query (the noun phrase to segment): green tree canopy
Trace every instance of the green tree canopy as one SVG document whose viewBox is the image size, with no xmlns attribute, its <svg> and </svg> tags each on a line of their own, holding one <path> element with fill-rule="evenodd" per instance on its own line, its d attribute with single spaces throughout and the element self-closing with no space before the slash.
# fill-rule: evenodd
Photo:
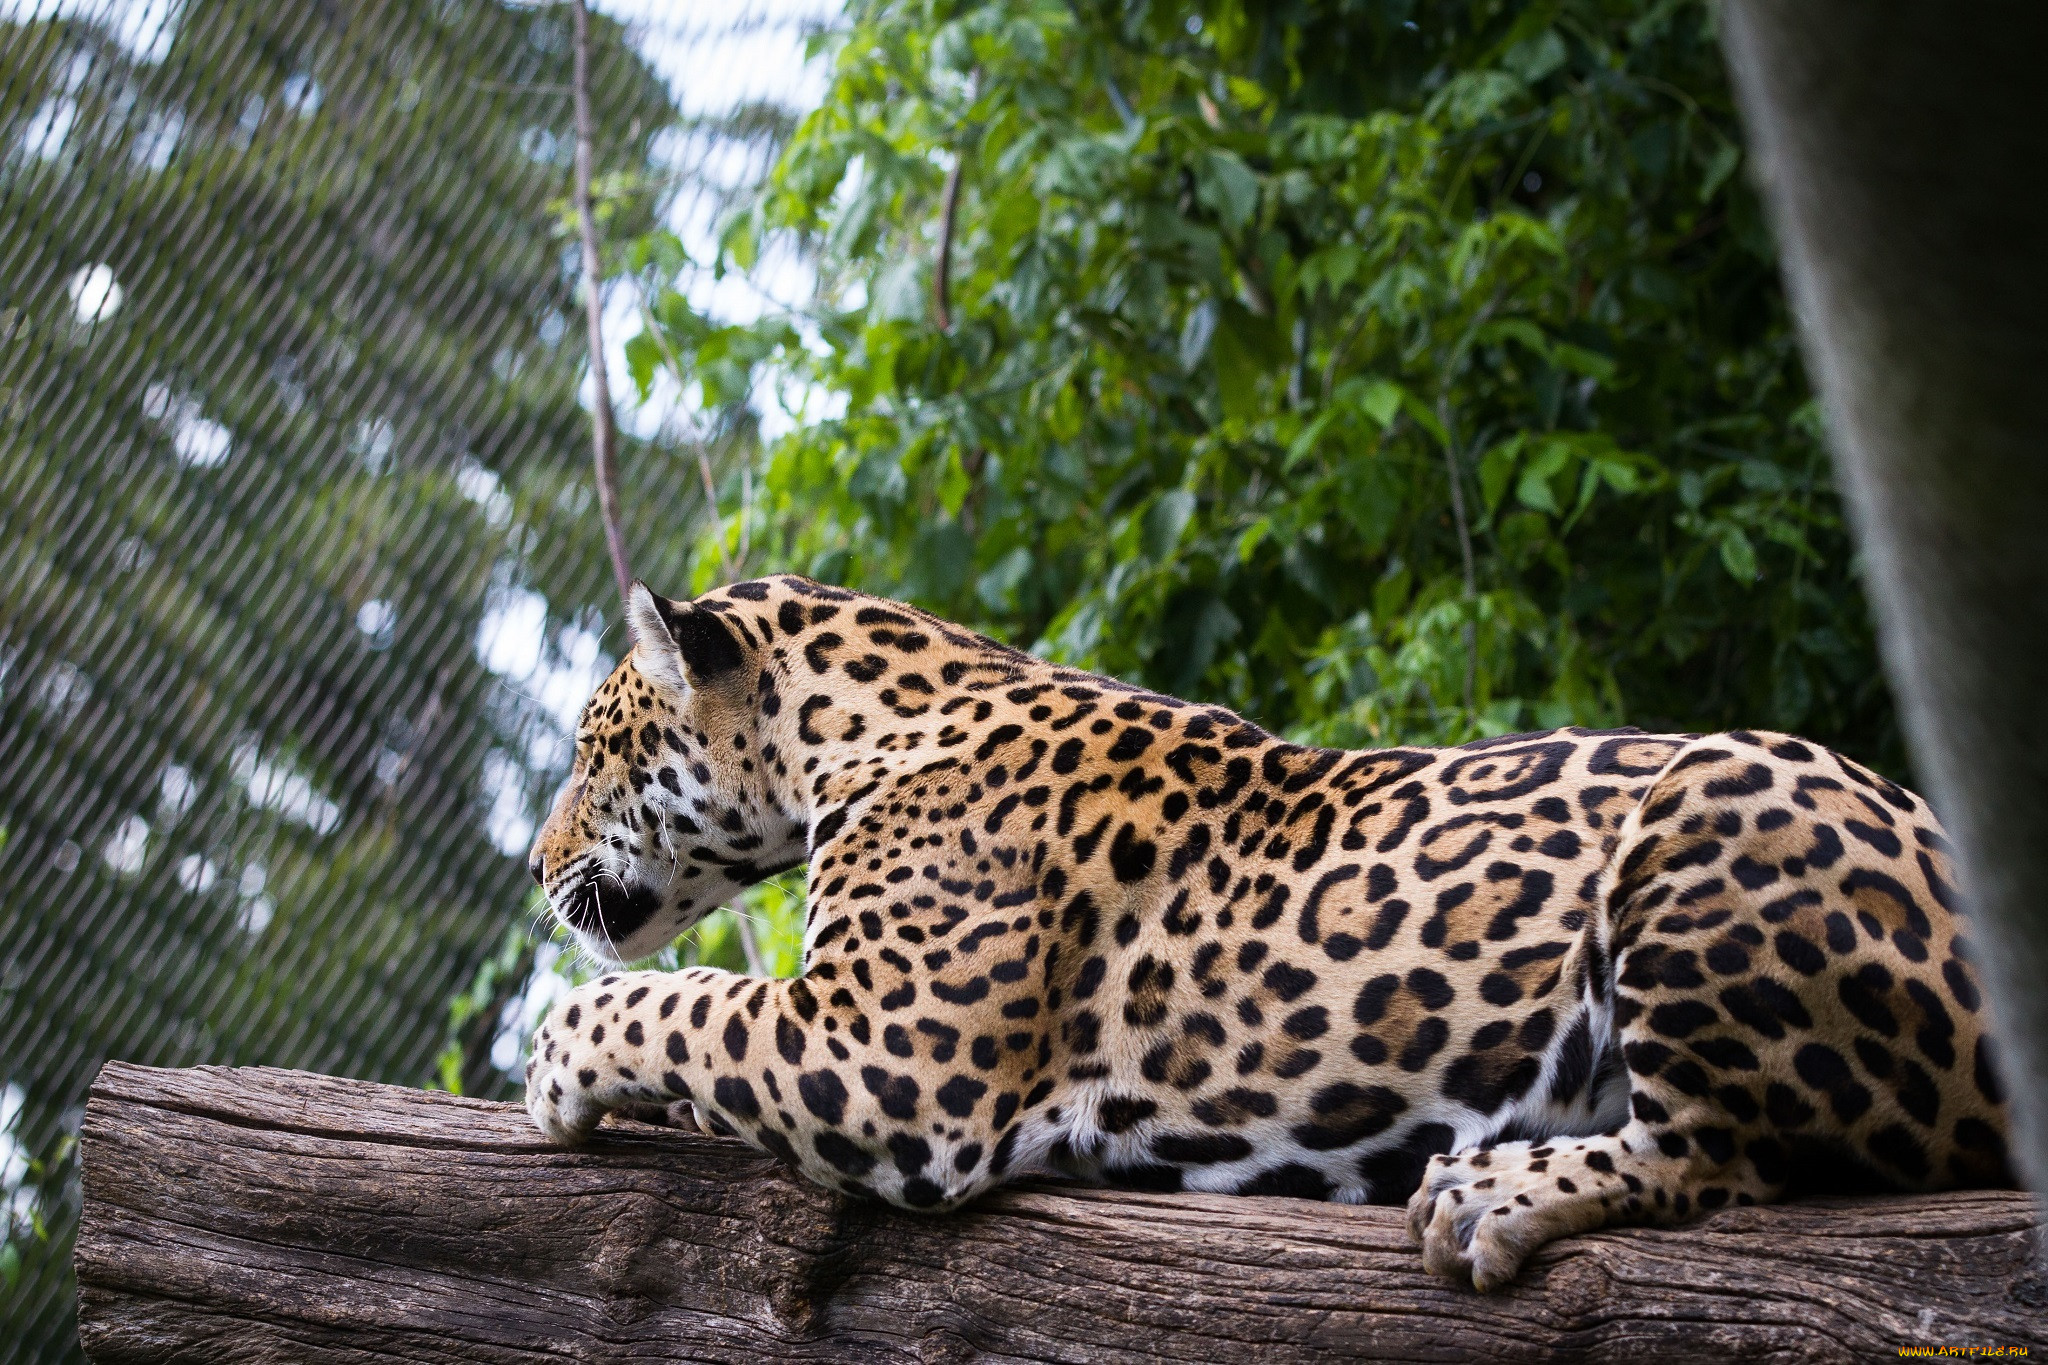
<svg viewBox="0 0 2048 1365">
<path fill-rule="evenodd" d="M 745 403 L 770 372 L 821 411 L 771 447 L 763 493 L 719 530 L 791 568 L 903 596 L 1043 652 L 1175 692 L 1224 701 L 1304 739 L 1342 745 L 1444 740 L 1569 723 L 1797 729 L 1895 770 L 1901 755 L 1766 231 L 1746 178 L 1707 0 L 1310 0 L 1182 6 L 1049 0 L 860 0 L 831 42 L 831 93 L 789 147 L 757 209 L 727 234 L 727 264 L 742 269 L 780 232 L 801 234 L 821 259 L 821 312 L 776 326 L 718 327 L 664 294 L 659 338 L 632 348 L 642 382 L 671 353 L 714 408 Z M 674 251 L 657 239 L 637 257 L 658 282 Z"/>
</svg>

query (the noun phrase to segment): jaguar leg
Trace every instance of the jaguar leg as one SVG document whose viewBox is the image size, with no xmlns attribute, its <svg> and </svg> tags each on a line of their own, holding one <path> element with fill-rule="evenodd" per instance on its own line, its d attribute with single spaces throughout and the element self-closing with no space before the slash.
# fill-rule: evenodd
<svg viewBox="0 0 2048 1365">
<path fill-rule="evenodd" d="M 1726 1126 L 1700 1124 L 1688 1133 L 1666 1121 L 1653 1123 L 1637 1118 L 1613 1134 L 1514 1142 L 1434 1157 L 1410 1206 L 1409 1226 L 1430 1272 L 1489 1292 L 1507 1285 L 1529 1254 L 1552 1239 L 1616 1224 L 1674 1222 L 1726 1205 L 1767 1202 L 1778 1193 L 1752 1162 L 1737 1158 L 1737 1136 Z"/>
<path fill-rule="evenodd" d="M 543 1132 L 554 1142 L 572 1146 L 590 1136 L 605 1114 L 634 1106 L 688 1107 L 704 1130 L 737 1136 L 827 1187 L 923 1210 L 951 1209 L 1001 1179 L 1009 1168 L 1023 1118 L 1016 1093 L 996 1090 L 1003 1073 L 978 1067 L 957 1046 L 962 1031 L 932 1018 L 918 1021 L 927 1057 L 955 1068 L 945 1084 L 922 1084 L 904 1064 L 912 1034 L 894 1023 L 875 1033 L 852 993 L 829 985 L 824 1000 L 809 980 L 764 980 L 693 967 L 679 973 L 621 972 L 585 984 L 563 997 L 537 1032 L 527 1076 L 527 1108 Z"/>
</svg>

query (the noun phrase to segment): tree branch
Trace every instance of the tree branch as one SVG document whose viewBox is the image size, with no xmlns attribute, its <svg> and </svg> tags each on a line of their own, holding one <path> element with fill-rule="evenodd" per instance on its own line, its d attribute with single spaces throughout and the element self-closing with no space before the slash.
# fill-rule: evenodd
<svg viewBox="0 0 2048 1365">
<path fill-rule="evenodd" d="M 766 968 L 765 961 L 749 913 L 735 906 L 730 908 L 733 916 L 742 954 L 750 976 L 765 977 L 772 975 Z"/>
<path fill-rule="evenodd" d="M 591 193 L 593 138 L 589 85 L 588 15 L 585 0 L 572 0 L 574 31 L 575 196 L 581 246 L 588 331 L 589 362 L 593 387 L 592 408 L 595 472 L 599 504 L 609 556 L 622 604 L 629 598 L 633 580 L 621 526 L 618 487 L 617 438 L 606 367 L 602 318 L 602 272 Z"/>
<path fill-rule="evenodd" d="M 1474 553 L 1463 490 L 1461 464 L 1454 433 L 1453 418 L 1447 397 L 1439 397 L 1438 417 L 1445 431 L 1444 454 L 1451 495 L 1454 523 L 1462 558 L 1463 596 L 1469 611 L 1476 600 L 1476 577 Z M 1476 622 L 1468 617 L 1462 628 L 1466 659 L 1463 686 L 1463 699 L 1468 718 L 1476 713 L 1476 683 L 1477 659 Z"/>
<path fill-rule="evenodd" d="M 578 1360 L 1145 1360 L 1614 1362 L 1878 1359 L 1906 1346 L 1977 1345 L 2048 1349 L 2048 1283 L 2030 1263 L 2034 1203 L 2020 1192 L 1984 1191 L 1726 1209 L 1685 1227 L 1613 1230 L 1561 1239 L 1538 1252 L 1514 1287 L 1484 1299 L 1427 1276 L 1398 1210 L 1265 1198 L 1028 1186 L 1002 1190 L 944 1218 L 906 1212 L 820 1190 L 742 1143 L 611 1119 L 578 1151 L 549 1148 L 519 1107 L 265 1068 L 156 1070 L 114 1062 L 98 1076 L 83 1124 L 84 1210 L 77 1246 L 80 1337 L 100 1365 L 229 1359 L 266 1365 L 412 1360 L 518 1365 Z"/>
<path fill-rule="evenodd" d="M 952 325 L 949 294 L 950 262 L 965 155 L 964 149 L 956 154 L 945 184 L 944 199 L 933 284 L 933 298 L 935 322 L 941 332 L 950 333 Z"/>
</svg>

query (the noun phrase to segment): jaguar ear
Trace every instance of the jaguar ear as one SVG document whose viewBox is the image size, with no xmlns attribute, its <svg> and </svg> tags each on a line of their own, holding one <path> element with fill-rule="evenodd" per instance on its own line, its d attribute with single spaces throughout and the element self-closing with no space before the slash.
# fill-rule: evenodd
<svg viewBox="0 0 2048 1365">
<path fill-rule="evenodd" d="M 701 687 L 740 667 L 744 661 L 741 648 L 716 613 L 656 595 L 642 583 L 635 582 L 628 601 L 628 620 L 641 671 L 673 685 Z"/>
</svg>

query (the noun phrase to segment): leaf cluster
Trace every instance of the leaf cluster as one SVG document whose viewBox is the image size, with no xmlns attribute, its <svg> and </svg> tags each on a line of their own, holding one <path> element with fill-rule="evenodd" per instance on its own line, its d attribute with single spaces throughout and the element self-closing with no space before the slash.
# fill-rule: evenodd
<svg viewBox="0 0 2048 1365">
<path fill-rule="evenodd" d="M 1313 0 L 1164 7 L 1133 0 L 863 0 L 829 39 L 831 94 L 797 131 L 759 202 L 727 232 L 726 264 L 745 267 L 780 233 L 812 244 L 825 302 L 804 327 L 720 328 L 663 312 L 657 322 L 682 356 L 701 355 L 705 405 L 759 400 L 762 366 L 814 414 L 772 446 L 746 531 L 780 565 L 912 599 L 1050 655 L 1172 691 L 1221 700 L 1304 739 L 1340 744 L 1444 741 L 1570 723 L 1797 728 L 1895 769 L 1901 759 L 1810 394 L 1741 148 L 1706 0 Z M 944 201 L 956 166 L 960 190 L 949 236 Z"/>
</svg>

